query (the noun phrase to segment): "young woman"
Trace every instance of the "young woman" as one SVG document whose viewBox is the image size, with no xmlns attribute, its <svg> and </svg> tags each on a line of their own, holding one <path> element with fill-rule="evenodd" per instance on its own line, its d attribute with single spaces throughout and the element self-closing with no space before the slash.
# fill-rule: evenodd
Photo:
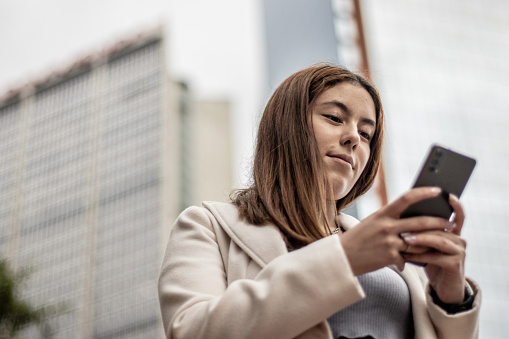
<svg viewBox="0 0 509 339">
<path fill-rule="evenodd" d="M 452 195 L 449 201 L 455 212 L 454 222 L 434 217 L 398 218 L 411 203 L 441 194 L 439 189 L 430 187 L 414 189 L 360 222 L 339 211 L 368 190 L 373 182 L 381 160 L 384 116 L 378 91 L 368 81 L 342 68 L 331 65 L 316 65 L 296 73 L 284 81 L 269 100 L 260 122 L 253 171 L 253 184 L 248 188 L 234 192 L 231 203 L 205 202 L 202 207 L 190 207 L 181 214 L 173 227 L 160 273 L 159 292 L 164 327 L 168 338 L 423 338 L 477 338 L 480 297 L 478 286 L 464 275 L 465 242 L 460 236 L 465 214 L 457 198 Z M 408 261 L 426 263 L 424 268 L 405 263 Z"/>
</svg>

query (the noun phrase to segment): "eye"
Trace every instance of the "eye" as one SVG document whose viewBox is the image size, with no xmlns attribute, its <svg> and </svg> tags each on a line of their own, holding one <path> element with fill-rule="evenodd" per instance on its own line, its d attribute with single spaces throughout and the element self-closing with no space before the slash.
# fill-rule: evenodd
<svg viewBox="0 0 509 339">
<path fill-rule="evenodd" d="M 327 114 L 323 115 L 328 119 L 336 123 L 342 123 L 342 121 L 338 116 Z"/>
<path fill-rule="evenodd" d="M 368 141 L 370 141 L 372 139 L 372 135 L 366 132 L 361 131 L 358 133 L 362 136 L 361 137 Z"/>
</svg>

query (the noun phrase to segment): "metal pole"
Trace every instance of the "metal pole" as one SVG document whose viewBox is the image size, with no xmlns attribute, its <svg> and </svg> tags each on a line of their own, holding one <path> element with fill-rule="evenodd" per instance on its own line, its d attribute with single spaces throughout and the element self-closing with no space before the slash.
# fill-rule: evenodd
<svg viewBox="0 0 509 339">
<path fill-rule="evenodd" d="M 352 0 L 354 5 L 354 16 L 357 28 L 358 34 L 358 39 L 357 43 L 360 49 L 361 58 L 360 67 L 365 78 L 371 80 L 370 72 L 365 39 L 363 25 L 362 15 L 361 11 L 360 0 Z M 383 162 L 379 168 L 377 175 L 377 180 L 375 189 L 378 196 L 380 200 L 382 206 L 387 205 L 388 201 L 383 164 Z"/>
</svg>

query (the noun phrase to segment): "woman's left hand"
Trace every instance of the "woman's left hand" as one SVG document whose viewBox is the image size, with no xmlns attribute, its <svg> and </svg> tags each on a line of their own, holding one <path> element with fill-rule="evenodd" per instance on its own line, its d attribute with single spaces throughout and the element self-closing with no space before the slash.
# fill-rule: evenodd
<svg viewBox="0 0 509 339">
<path fill-rule="evenodd" d="M 408 234 L 403 235 L 406 242 L 412 247 L 416 246 L 427 247 L 433 250 L 422 253 L 409 253 L 405 256 L 407 261 L 421 262 L 427 264 L 425 268 L 431 286 L 435 291 L 440 300 L 445 303 L 456 304 L 462 303 L 464 299 L 465 282 L 464 267 L 466 252 L 466 242 L 461 236 L 461 231 L 465 217 L 461 204 L 456 196 L 450 194 L 449 202 L 453 209 L 455 216 L 453 221 L 455 226 L 452 230 L 436 231 L 430 231 Z"/>
</svg>

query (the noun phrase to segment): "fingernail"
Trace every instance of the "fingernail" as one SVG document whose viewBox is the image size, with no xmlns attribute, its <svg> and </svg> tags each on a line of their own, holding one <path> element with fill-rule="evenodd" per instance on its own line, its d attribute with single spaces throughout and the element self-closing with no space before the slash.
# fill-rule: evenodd
<svg viewBox="0 0 509 339">
<path fill-rule="evenodd" d="M 456 227 L 456 223 L 452 221 L 449 221 L 446 226 L 447 226 L 448 229 L 454 229 Z"/>
<path fill-rule="evenodd" d="M 439 187 L 431 187 L 430 190 L 432 193 L 437 193 L 441 192 L 441 188 Z"/>
<path fill-rule="evenodd" d="M 406 232 L 401 232 L 400 235 L 404 240 L 406 243 L 415 241 L 416 237 L 410 233 Z"/>
<path fill-rule="evenodd" d="M 450 199 L 457 201 L 459 201 L 459 198 L 455 195 L 450 193 L 449 196 Z"/>
</svg>

